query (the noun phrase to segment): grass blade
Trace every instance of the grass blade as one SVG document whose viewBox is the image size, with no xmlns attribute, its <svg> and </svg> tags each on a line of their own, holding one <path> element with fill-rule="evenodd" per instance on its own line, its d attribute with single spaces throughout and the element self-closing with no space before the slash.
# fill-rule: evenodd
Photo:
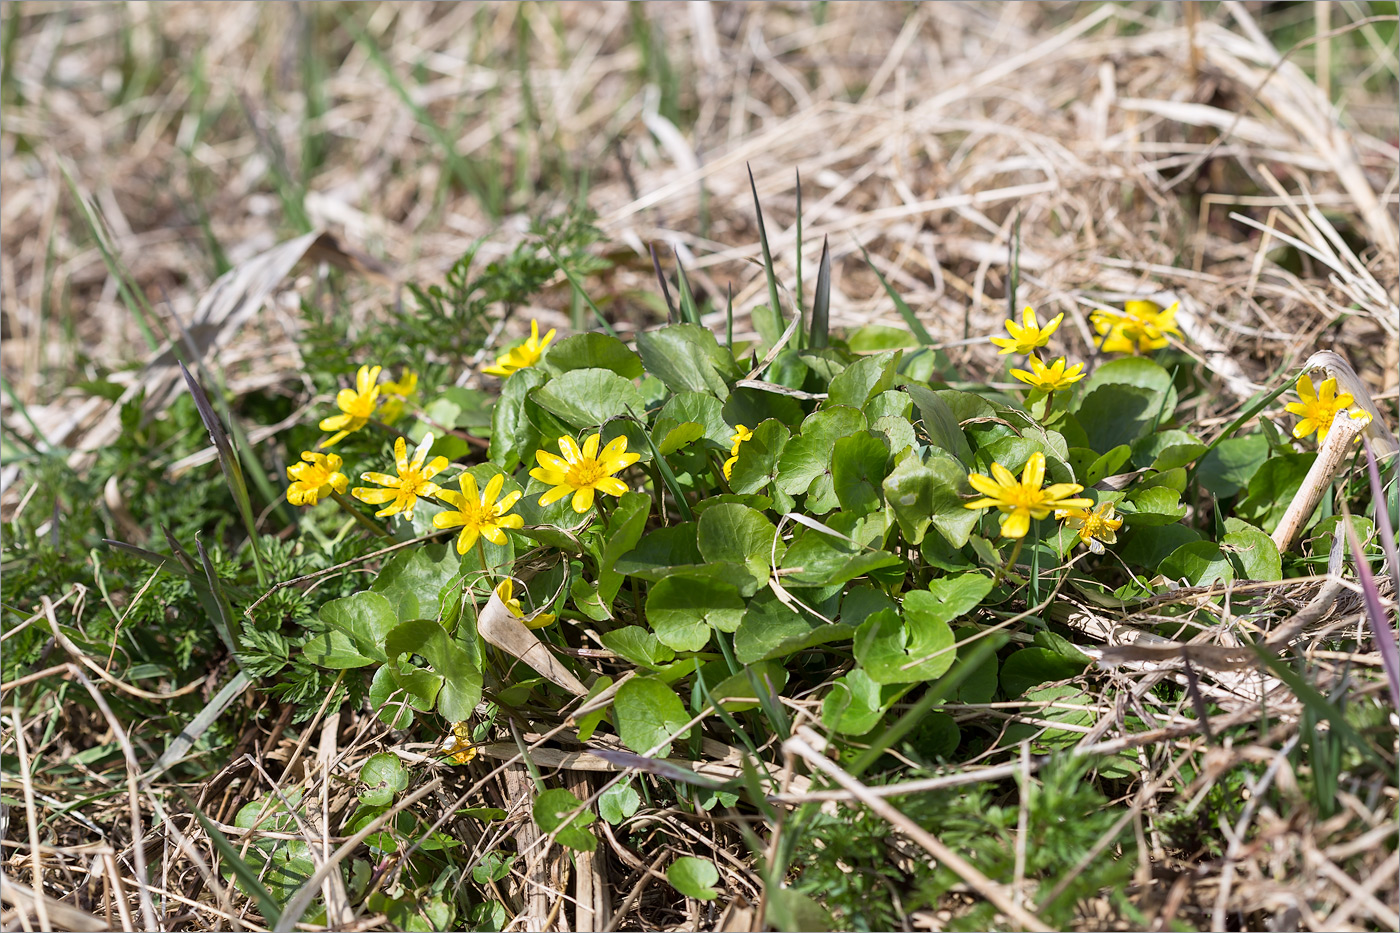
<svg viewBox="0 0 1400 933">
<path fill-rule="evenodd" d="M 541 241 L 544 247 L 554 261 L 557 267 L 563 272 L 573 288 L 575 294 L 587 304 L 606 333 L 614 337 L 618 336 L 595 303 L 587 293 L 575 273 L 562 262 L 551 244 L 547 241 Z"/>
<path fill-rule="evenodd" d="M 829 311 L 831 276 L 831 265 L 828 239 L 824 237 L 814 300 L 812 308 L 810 346 L 814 348 L 823 348 L 829 346 Z"/>
<path fill-rule="evenodd" d="M 726 290 L 727 294 L 726 317 L 726 348 L 732 352 L 733 346 L 733 314 L 732 283 L 729 283 Z"/>
<path fill-rule="evenodd" d="M 1351 522 L 1349 511 L 1343 502 L 1343 524 L 1353 556 L 1366 610 L 1366 614 L 1389 684 L 1394 708 L 1400 711 L 1400 650 L 1397 646 L 1396 635 L 1381 600 L 1379 591 L 1364 553 L 1364 549 Z M 1382 511 L 1378 511 L 1378 517 L 1386 518 L 1385 525 L 1390 524 Z M 1393 554 L 1394 545 L 1392 540 L 1390 549 Z M 1387 527 L 1385 534 L 1390 534 Z"/>
<path fill-rule="evenodd" d="M 236 660 L 238 655 L 237 644 L 233 634 L 236 630 L 232 609 L 201 539 L 196 536 L 196 546 L 217 611 L 213 621 L 222 639 Z"/>
<path fill-rule="evenodd" d="M 262 561 L 254 516 L 245 478 L 237 455 L 233 448 L 228 436 L 203 389 L 181 361 L 180 367 L 187 385 L 217 453 L 220 464 L 247 531 L 253 555 L 256 574 L 260 585 L 266 586 L 266 576 Z"/>
<path fill-rule="evenodd" d="M 803 244 L 802 225 L 802 193 L 800 175 L 800 169 L 795 169 L 796 211 L 796 263 L 795 302 L 800 314 L 804 306 L 802 266 L 802 248 Z M 825 251 L 825 237 L 824 239 L 824 253 Z"/>
<path fill-rule="evenodd" d="M 673 253 L 677 264 L 678 286 L 681 302 L 681 314 L 684 322 L 700 325 L 700 314 L 691 289 L 688 282 L 678 250 L 673 247 Z"/>
<path fill-rule="evenodd" d="M 874 272 L 916 340 L 923 346 L 932 346 L 934 340 L 905 301 L 894 289 L 883 274 L 874 264 L 864 246 L 856 242 L 870 268 Z"/>
<path fill-rule="evenodd" d="M 785 323 L 781 309 L 775 271 L 755 182 L 751 167 L 747 167 L 753 196 L 769 297 L 771 315 L 773 319 L 774 333 L 781 334 L 785 329 Z M 798 314 L 802 314 L 799 307 Z"/>
<path fill-rule="evenodd" d="M 256 872 L 242 859 L 237 850 L 212 821 L 201 812 L 186 792 L 177 785 L 171 785 L 179 795 L 199 822 L 221 856 L 237 878 L 243 888 L 256 901 L 268 927 L 274 927 L 281 916 L 281 907 L 273 896 L 261 883 Z"/>
<path fill-rule="evenodd" d="M 659 262 L 655 245 L 653 242 L 650 246 L 650 252 L 653 263 L 654 270 L 661 288 L 668 310 L 668 318 L 667 323 L 674 323 L 677 315 L 676 309 L 667 283 Z"/>
<path fill-rule="evenodd" d="M 1309 683 L 1284 661 L 1262 645 L 1254 645 L 1253 649 L 1267 667 L 1288 686 L 1309 711 L 1319 719 L 1324 719 L 1331 725 L 1332 733 L 1350 743 L 1371 762 L 1383 770 L 1390 770 L 1381 755 L 1358 733 L 1338 707 Z"/>
<path fill-rule="evenodd" d="M 131 544 L 113 539 L 103 538 L 102 543 L 107 546 L 143 560 L 159 569 L 168 569 L 180 572 L 184 571 L 184 567 L 170 567 L 177 560 Z"/>
</svg>

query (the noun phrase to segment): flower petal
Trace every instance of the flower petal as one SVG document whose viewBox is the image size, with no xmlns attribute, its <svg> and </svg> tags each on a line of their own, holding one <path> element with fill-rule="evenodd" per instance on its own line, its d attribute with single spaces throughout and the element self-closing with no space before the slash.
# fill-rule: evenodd
<svg viewBox="0 0 1400 933">
<path fill-rule="evenodd" d="M 503 487 L 505 478 L 503 473 L 497 474 L 490 479 L 482 492 L 480 500 L 483 505 L 488 505 L 496 502 Z"/>
<path fill-rule="evenodd" d="M 593 487 L 583 487 L 575 491 L 572 503 L 572 507 L 575 512 L 581 514 L 588 511 L 593 506 L 594 492 Z"/>
<path fill-rule="evenodd" d="M 1025 536 L 1029 529 L 1030 515 L 1027 509 L 1018 509 L 1004 516 L 1001 525 L 1001 535 L 1008 538 L 1021 538 Z"/>
<path fill-rule="evenodd" d="M 539 505 L 543 506 L 547 506 L 561 499 L 570 494 L 573 490 L 567 485 L 561 484 L 552 488 L 542 495 L 539 501 Z"/>
<path fill-rule="evenodd" d="M 577 444 L 572 437 L 566 436 L 561 436 L 557 442 L 559 447 L 564 457 L 570 464 L 578 462 L 581 458 L 581 453 Z"/>
<path fill-rule="evenodd" d="M 628 488 L 625 483 L 614 477 L 605 477 L 597 481 L 593 484 L 594 488 L 601 492 L 616 496 L 620 496 L 627 492 Z"/>
<path fill-rule="evenodd" d="M 582 452 L 582 458 L 589 460 L 596 460 L 601 439 L 601 434 L 595 433 L 586 439 L 583 445 Z"/>
<path fill-rule="evenodd" d="M 464 554 L 473 547 L 480 533 L 474 525 L 465 525 L 457 539 L 456 545 L 456 549 L 459 554 Z"/>
</svg>

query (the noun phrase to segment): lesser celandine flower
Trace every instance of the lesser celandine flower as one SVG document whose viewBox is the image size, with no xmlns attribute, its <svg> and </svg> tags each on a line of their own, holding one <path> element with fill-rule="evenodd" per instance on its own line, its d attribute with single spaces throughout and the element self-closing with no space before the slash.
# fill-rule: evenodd
<svg viewBox="0 0 1400 933">
<path fill-rule="evenodd" d="M 342 458 L 334 454 L 322 454 L 304 450 L 301 455 L 301 462 L 287 466 L 287 476 L 291 482 L 287 492 L 288 502 L 294 505 L 315 506 L 320 498 L 335 492 L 344 494 L 348 483 L 347 477 L 339 471 L 342 464 Z"/>
<path fill-rule="evenodd" d="M 467 764 L 476 757 L 476 749 L 471 742 L 471 731 L 468 722 L 458 722 L 453 724 L 450 732 L 444 739 L 441 746 L 441 751 L 452 764 L 461 765 Z"/>
<path fill-rule="evenodd" d="M 722 468 L 723 474 L 726 480 L 730 479 L 733 467 L 737 463 L 739 448 L 742 443 L 752 438 L 753 432 L 743 425 L 737 424 L 735 433 L 732 437 L 733 445 L 731 449 L 731 457 L 725 461 Z"/>
<path fill-rule="evenodd" d="M 319 444 L 318 448 L 330 447 L 367 424 L 379 403 L 381 390 L 377 383 L 382 367 L 362 365 L 357 372 L 355 389 L 341 389 L 335 402 L 342 413 L 322 420 L 319 425 L 321 430 L 337 432 Z"/>
<path fill-rule="evenodd" d="M 540 613 L 531 618 L 527 619 L 522 608 L 521 601 L 513 595 L 513 582 L 511 578 L 507 577 L 497 586 L 495 592 L 513 615 L 524 622 L 529 629 L 536 629 L 544 627 L 555 621 L 556 615 L 549 613 Z"/>
<path fill-rule="evenodd" d="M 401 437 L 395 441 L 395 461 L 397 476 L 369 471 L 361 474 L 362 481 L 378 484 L 384 488 L 355 487 L 351 492 L 355 498 L 372 505 L 388 504 L 376 513 L 377 518 L 401 513 L 411 521 L 418 496 L 428 497 L 438 495 L 442 488 L 429 480 L 448 466 L 449 461 L 443 456 L 434 457 L 431 462 L 425 463 L 434 440 L 433 434 L 427 433 L 409 461 L 405 439 Z"/>
<path fill-rule="evenodd" d="M 1010 338 L 993 337 L 990 342 L 1002 348 L 998 355 L 1011 353 L 1032 354 L 1037 349 L 1047 345 L 1050 337 L 1063 320 L 1064 314 L 1059 314 L 1043 327 L 1039 325 L 1034 309 L 1029 305 L 1023 309 L 1022 324 L 1018 325 L 1014 320 L 1006 321 L 1005 326 Z"/>
<path fill-rule="evenodd" d="M 1305 372 L 1296 383 L 1296 389 L 1301 401 L 1287 404 L 1286 411 L 1301 418 L 1293 430 L 1294 437 L 1302 439 L 1316 432 L 1319 445 L 1324 441 L 1338 413 L 1349 409 L 1355 402 L 1354 396 L 1348 392 L 1337 393 L 1337 379 L 1330 376 L 1315 389 L 1311 377 Z M 1348 412 L 1348 417 L 1359 420 L 1363 425 L 1370 422 L 1371 417 L 1368 412 L 1358 409 Z"/>
<path fill-rule="evenodd" d="M 383 403 L 380 413 L 380 420 L 387 425 L 392 425 L 402 414 L 403 410 L 416 391 L 418 380 L 417 373 L 405 366 L 399 380 L 383 382 L 379 386 Z"/>
<path fill-rule="evenodd" d="M 627 440 L 623 434 L 614 439 L 599 453 L 601 434 L 594 434 L 585 441 L 582 450 L 570 436 L 559 437 L 558 442 L 563 458 L 540 450 L 535 453 L 540 466 L 530 471 L 530 476 L 554 488 L 540 496 L 539 505 L 546 506 L 568 495 L 573 494 L 572 509 L 578 513 L 587 512 L 593 504 L 595 491 L 619 497 L 628 490 L 624 483 L 612 475 L 640 459 L 640 454 L 626 452 Z"/>
<path fill-rule="evenodd" d="M 506 544 L 506 537 L 502 529 L 523 527 L 522 516 L 507 514 L 523 494 L 517 490 L 500 497 L 505 478 L 504 474 L 496 474 L 479 493 L 475 476 L 464 471 L 458 478 L 460 493 L 450 490 L 442 490 L 436 497 L 454 507 L 455 511 L 444 511 L 433 516 L 433 526 L 444 529 L 460 526 L 462 530 L 457 538 L 456 549 L 459 554 L 465 554 L 481 537 L 498 546 Z"/>
<path fill-rule="evenodd" d="M 551 328 L 541 340 L 539 333 L 538 321 L 531 320 L 531 335 L 525 342 L 499 357 L 494 365 L 483 367 L 482 372 L 486 374 L 504 377 L 518 370 L 532 367 L 538 363 L 548 345 L 555 335 L 556 330 Z"/>
<path fill-rule="evenodd" d="M 1005 467 L 995 461 L 991 466 L 992 477 L 970 473 L 968 481 L 983 497 L 965 505 L 968 510 L 995 507 L 1004 513 L 1001 522 L 1001 535 L 1008 538 L 1022 538 L 1028 533 L 1031 518 L 1044 519 L 1052 510 L 1088 507 L 1094 505 L 1090 498 L 1071 498 L 1084 489 L 1079 484 L 1061 483 L 1043 487 L 1046 463 L 1044 454 L 1037 451 L 1027 460 L 1020 481 Z"/>
<path fill-rule="evenodd" d="M 1076 507 L 1056 510 L 1055 517 L 1065 521 L 1066 526 L 1077 531 L 1083 544 L 1094 554 L 1104 554 L 1104 544 L 1116 544 L 1116 531 L 1123 525 L 1123 519 L 1117 516 L 1112 502 L 1107 502 L 1092 510 Z"/>
<path fill-rule="evenodd" d="M 1010 370 L 1012 376 L 1035 389 L 1047 392 L 1052 392 L 1067 388 L 1084 377 L 1083 364 L 1078 363 L 1066 368 L 1067 362 L 1064 357 L 1047 367 L 1037 356 L 1032 355 L 1029 360 L 1030 371 L 1015 369 Z"/>
<path fill-rule="evenodd" d="M 1174 303 L 1164 310 L 1154 302 L 1145 300 L 1126 301 L 1123 313 L 1099 309 L 1091 313 L 1090 319 L 1098 335 L 1103 338 L 1101 350 L 1111 353 L 1145 353 L 1168 346 L 1167 334 L 1181 336 L 1181 332 L 1175 323 L 1175 316 L 1180 307 L 1179 302 Z"/>
</svg>

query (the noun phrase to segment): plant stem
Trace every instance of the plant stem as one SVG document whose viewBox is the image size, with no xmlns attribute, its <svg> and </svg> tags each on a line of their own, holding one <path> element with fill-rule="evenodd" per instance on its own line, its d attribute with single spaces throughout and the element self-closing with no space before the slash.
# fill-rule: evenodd
<svg viewBox="0 0 1400 933">
<path fill-rule="evenodd" d="M 993 580 L 993 585 L 1000 583 L 1002 579 L 1014 564 L 1020 553 L 1024 542 L 1024 538 L 1018 538 L 1007 561 L 999 570 Z"/>
<path fill-rule="evenodd" d="M 334 499 L 351 517 L 377 535 L 383 537 L 392 539 L 394 537 L 384 527 L 358 511 L 350 501 L 342 494 L 332 490 L 331 494 Z"/>
</svg>

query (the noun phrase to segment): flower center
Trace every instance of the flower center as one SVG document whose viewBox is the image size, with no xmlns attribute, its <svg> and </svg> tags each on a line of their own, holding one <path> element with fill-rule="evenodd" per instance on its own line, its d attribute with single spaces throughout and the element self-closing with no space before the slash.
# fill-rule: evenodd
<svg viewBox="0 0 1400 933">
<path fill-rule="evenodd" d="M 578 488 L 590 487 L 608 475 L 600 460 L 581 460 L 571 464 L 566 475 L 567 482 L 571 487 Z"/>
<path fill-rule="evenodd" d="M 1042 506 L 1045 498 L 1041 489 L 1019 483 L 1013 486 L 1005 487 L 1004 501 L 1016 508 L 1037 508 Z"/>
<path fill-rule="evenodd" d="M 357 396 L 344 411 L 354 417 L 367 419 L 373 414 L 377 397 L 367 394 Z"/>
</svg>

